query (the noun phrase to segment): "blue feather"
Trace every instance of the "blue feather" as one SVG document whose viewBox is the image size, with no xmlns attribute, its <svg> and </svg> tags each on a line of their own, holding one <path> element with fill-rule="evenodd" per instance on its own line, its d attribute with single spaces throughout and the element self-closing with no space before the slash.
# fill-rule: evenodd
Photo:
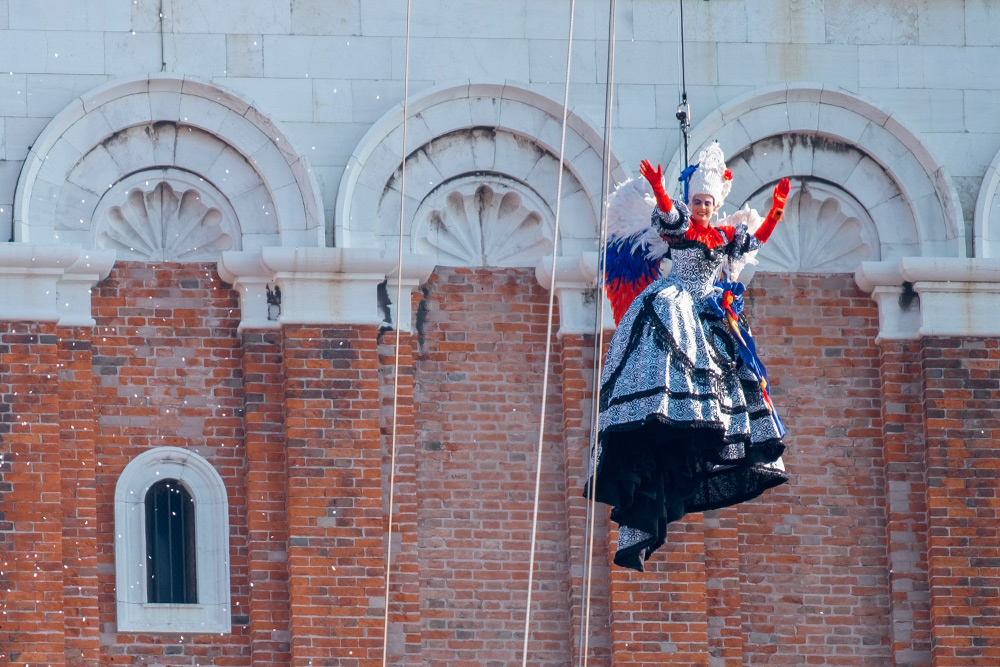
<svg viewBox="0 0 1000 667">
<path fill-rule="evenodd" d="M 652 259 L 647 256 L 647 246 L 646 242 L 636 243 L 638 237 L 643 234 L 639 233 L 623 239 L 611 239 L 606 246 L 605 263 L 605 280 L 609 285 L 614 282 L 624 282 L 635 285 L 641 282 L 644 277 L 649 283 L 660 277 L 660 258 Z"/>
</svg>

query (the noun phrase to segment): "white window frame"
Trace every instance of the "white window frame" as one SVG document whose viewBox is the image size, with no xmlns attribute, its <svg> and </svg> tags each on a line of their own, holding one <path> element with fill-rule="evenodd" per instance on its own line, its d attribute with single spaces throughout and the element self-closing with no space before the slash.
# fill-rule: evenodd
<svg viewBox="0 0 1000 667">
<path fill-rule="evenodd" d="M 220 475 L 207 460 L 195 453 L 179 447 L 156 447 L 136 456 L 125 468 L 117 481 L 115 495 L 115 544 L 117 623 L 119 632 L 202 633 L 231 633 L 230 597 L 228 500 L 225 485 Z M 188 490 L 194 502 L 196 567 L 198 604 L 156 604 L 147 602 L 146 561 L 146 527 L 145 496 L 150 487 L 162 479 L 176 479 Z"/>
</svg>

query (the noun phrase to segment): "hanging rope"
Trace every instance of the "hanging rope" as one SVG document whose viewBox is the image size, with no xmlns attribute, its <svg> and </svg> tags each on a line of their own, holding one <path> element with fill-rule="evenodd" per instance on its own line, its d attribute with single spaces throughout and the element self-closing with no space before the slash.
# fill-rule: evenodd
<svg viewBox="0 0 1000 667">
<path fill-rule="evenodd" d="M 679 24 L 680 36 L 679 40 L 681 79 L 681 102 L 675 114 L 680 123 L 682 136 L 684 159 L 684 170 L 689 166 L 690 111 L 686 86 L 685 42 L 684 35 L 683 0 L 679 0 Z"/>
<path fill-rule="evenodd" d="M 411 0 L 407 0 L 406 7 L 404 61 L 404 82 L 402 132 L 402 156 L 400 186 L 400 206 L 397 267 L 397 275 L 394 368 L 393 393 L 390 446 L 390 467 L 387 540 L 385 567 L 384 618 L 383 633 L 383 653 L 382 666 L 386 667 L 388 658 L 388 634 L 390 606 L 390 591 L 392 556 L 392 537 L 394 514 L 394 501 L 397 440 L 397 419 L 399 388 L 399 366 L 402 322 L 400 320 L 403 274 L 403 245 L 405 200 L 408 100 L 410 53 L 410 26 Z"/>
<path fill-rule="evenodd" d="M 545 419 L 547 400 L 553 321 L 557 258 L 563 179 L 563 172 L 567 125 L 569 110 L 569 96 L 576 0 L 570 0 L 570 15 L 567 54 L 567 61 L 557 185 L 555 218 L 553 230 L 553 245 L 550 278 L 548 312 L 546 333 L 539 432 L 536 463 L 536 473 L 530 546 L 528 581 L 522 660 L 522 667 L 527 667 L 530 622 L 534 567 L 544 442 Z"/>
<path fill-rule="evenodd" d="M 595 389 L 591 418 L 591 449 L 592 457 L 590 463 L 591 478 L 587 506 L 587 525 L 585 533 L 583 612 L 581 620 L 581 651 L 579 664 L 584 667 L 588 664 L 592 586 L 593 556 L 596 510 L 595 495 L 597 472 L 597 440 L 599 424 L 600 382 L 603 372 L 603 358 L 604 336 L 603 318 L 605 299 L 605 267 L 606 257 L 604 251 L 607 243 L 608 223 L 607 217 L 611 178 L 610 174 L 612 123 L 613 116 L 616 24 L 616 10 L 617 0 L 610 0 L 606 90 L 605 135 L 604 139 L 601 202 L 601 215 L 598 257 L 597 305 L 594 349 L 595 361 L 592 385 Z"/>
</svg>

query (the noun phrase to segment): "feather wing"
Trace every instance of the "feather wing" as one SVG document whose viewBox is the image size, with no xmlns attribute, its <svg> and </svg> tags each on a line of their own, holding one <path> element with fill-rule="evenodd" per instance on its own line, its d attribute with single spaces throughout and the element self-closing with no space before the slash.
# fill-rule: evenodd
<svg viewBox="0 0 1000 667">
<path fill-rule="evenodd" d="M 634 300 L 646 287 L 662 275 L 661 262 L 668 254 L 669 246 L 650 226 L 650 218 L 656 202 L 645 179 L 630 179 L 618 186 L 608 200 L 608 236 L 605 251 L 605 287 L 612 309 L 616 326 Z"/>
</svg>

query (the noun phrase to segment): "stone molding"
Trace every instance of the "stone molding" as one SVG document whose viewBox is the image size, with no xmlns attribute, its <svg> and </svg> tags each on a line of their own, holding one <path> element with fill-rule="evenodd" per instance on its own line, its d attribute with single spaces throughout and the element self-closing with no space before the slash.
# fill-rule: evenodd
<svg viewBox="0 0 1000 667">
<path fill-rule="evenodd" d="M 228 500 L 225 483 L 212 464 L 194 452 L 178 447 L 156 447 L 140 454 L 130 461 L 119 476 L 115 489 L 115 551 L 117 628 L 119 632 L 219 633 L 231 633 Z M 164 479 L 176 479 L 187 488 L 194 502 L 196 563 L 198 604 L 151 604 L 146 601 L 146 575 L 142 565 L 147 561 L 145 496 L 152 484 Z"/>
<path fill-rule="evenodd" d="M 74 100 L 48 123 L 31 147 L 18 179 L 13 210 L 14 240 L 46 244 L 60 242 L 90 247 L 95 240 L 92 229 L 94 212 L 105 193 L 130 175 L 172 167 L 192 173 L 208 182 L 227 199 L 240 220 L 242 240 L 233 247 L 251 248 L 272 245 L 315 247 L 324 245 L 323 207 L 317 178 L 288 134 L 246 100 L 211 83 L 167 72 L 111 81 Z"/>
<path fill-rule="evenodd" d="M 17 243 L 0 244 L 0 291 L 9 297 L 0 300 L 0 321 L 36 321 L 55 322 L 61 326 L 93 327 L 97 322 L 92 318 L 90 291 L 99 282 L 109 275 L 115 260 L 114 251 L 87 249 L 74 245 L 41 245 Z"/>
<path fill-rule="evenodd" d="M 535 268 L 536 281 L 547 291 L 554 286 L 559 312 L 559 328 L 557 332 L 558 337 L 569 334 L 579 335 L 596 333 L 596 315 L 598 307 L 602 307 L 602 327 L 606 330 L 614 330 L 615 326 L 608 300 L 597 290 L 598 264 L 598 252 L 587 252 L 574 256 L 561 256 L 555 259 L 555 282 L 553 283 L 553 264 L 551 256 L 540 260 Z"/>
<path fill-rule="evenodd" d="M 335 216 L 335 244 L 339 247 L 395 247 L 402 205 L 404 246 L 417 251 L 412 231 L 420 226 L 415 218 L 423 202 L 440 189 L 450 190 L 451 182 L 479 177 L 485 182 L 501 180 L 527 198 L 538 198 L 548 210 L 555 211 L 563 109 L 561 104 L 513 83 L 466 83 L 444 86 L 421 93 L 408 103 L 406 151 L 402 144 L 403 105 L 399 104 L 369 128 L 349 160 L 339 187 Z M 599 133 L 575 113 L 568 114 L 558 246 L 564 254 L 572 255 L 594 249 L 599 230 L 603 140 Z M 611 156 L 611 179 L 618 182 L 628 178 L 617 159 Z M 406 153 L 405 202 L 401 201 L 401 168 Z M 440 256 L 437 264 L 453 265 L 456 259 Z"/>
<path fill-rule="evenodd" d="M 724 104 L 692 130 L 690 160 L 696 160 L 699 148 L 717 139 L 728 156 L 742 156 L 728 165 L 734 172 L 734 189 L 728 200 L 737 209 L 741 202 L 768 196 L 771 188 L 782 176 L 819 178 L 843 188 L 867 210 L 878 230 L 881 249 L 880 258 L 884 260 L 916 255 L 962 257 L 966 255 L 963 216 L 955 187 L 943 167 L 916 135 L 890 113 L 848 91 L 809 83 L 786 83 L 759 89 Z M 678 149 L 664 170 L 669 185 L 676 183 L 684 156 Z M 844 147 L 857 151 L 858 158 L 845 159 Z M 803 147 L 805 137 L 811 145 Z"/>
<path fill-rule="evenodd" d="M 863 262 L 854 275 L 860 288 L 871 293 L 878 305 L 880 321 L 879 339 L 915 339 L 932 336 L 977 337 L 999 337 L 1000 331 L 1000 259 L 982 259 L 910 257 L 892 261 Z"/>
<path fill-rule="evenodd" d="M 1000 257 L 1000 152 L 998 152 L 984 175 L 975 206 L 973 222 L 973 236 L 974 256 L 988 258 Z"/>
<path fill-rule="evenodd" d="M 223 251 L 218 267 L 221 278 L 234 286 L 240 295 L 242 319 L 238 329 L 275 329 L 285 324 L 385 324 L 386 315 L 378 309 L 378 288 L 384 282 L 388 294 L 395 295 L 400 281 L 407 296 L 427 281 L 434 265 L 428 258 L 417 255 L 404 255 L 400 280 L 396 258 L 376 249 L 360 248 L 289 248 L 272 247 L 251 251 Z M 396 310 L 389 313 L 390 325 L 398 322 L 404 331 L 411 331 L 412 310 L 409 298 L 403 297 Z M 268 294 L 280 294 L 278 309 L 268 309 Z"/>
</svg>

